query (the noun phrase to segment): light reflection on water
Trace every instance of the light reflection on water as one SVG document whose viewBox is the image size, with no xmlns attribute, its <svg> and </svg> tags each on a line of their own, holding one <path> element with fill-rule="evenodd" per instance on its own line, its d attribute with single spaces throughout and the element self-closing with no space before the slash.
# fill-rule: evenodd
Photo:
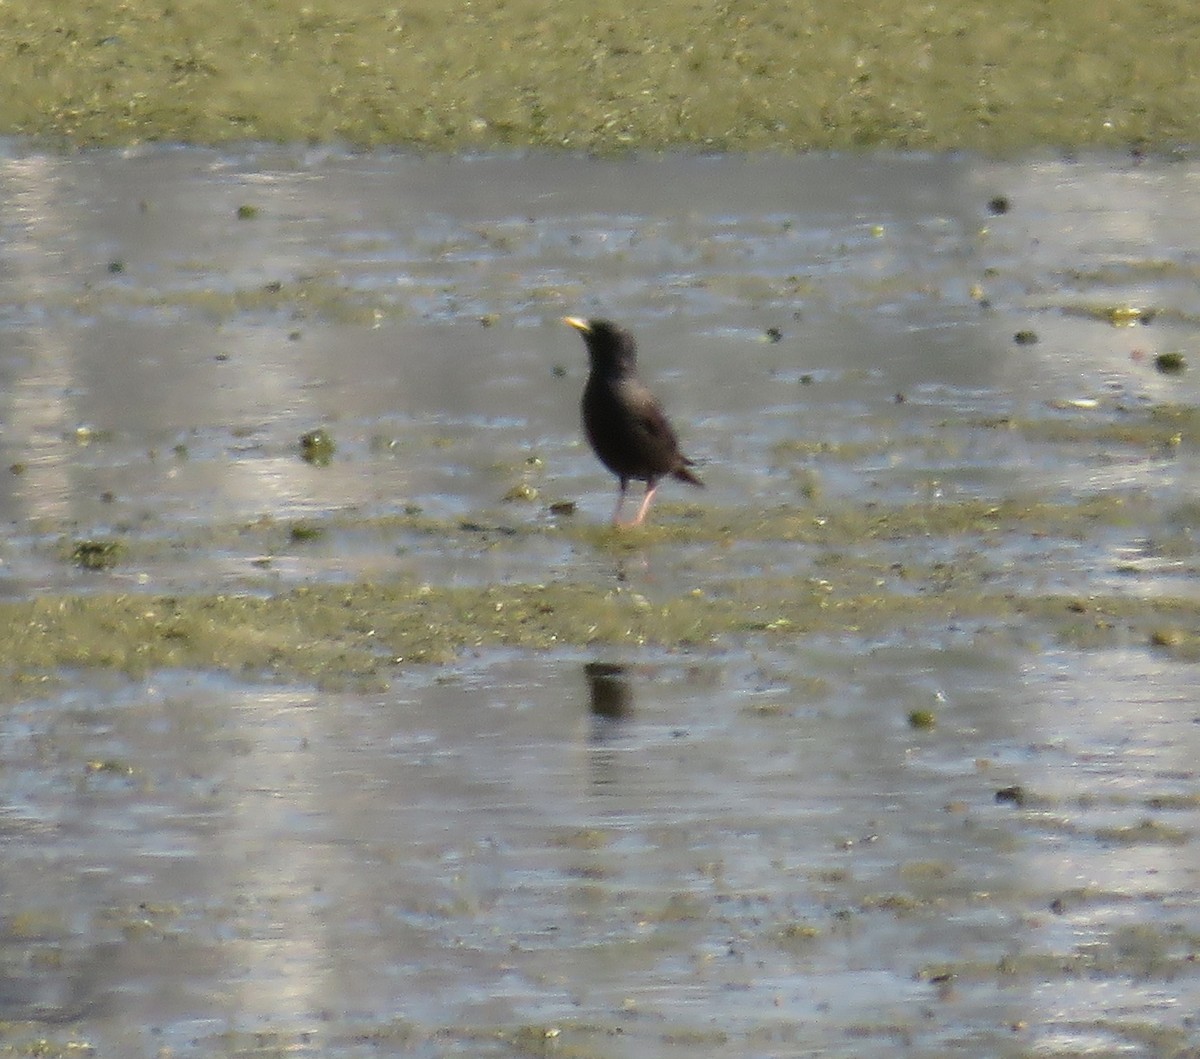
<svg viewBox="0 0 1200 1059">
<path fill-rule="evenodd" d="M 887 1041 L 857 1040 L 864 1026 L 888 1027 L 930 1048 L 969 1028 L 996 1044 L 1011 1019 L 1053 1027 L 1114 1002 L 1103 959 L 1079 982 L 1057 983 L 1078 995 L 1081 1014 L 1042 1006 L 1039 975 L 1015 970 L 997 993 L 997 966 L 1039 958 L 1071 962 L 1134 926 L 1129 954 L 1111 956 L 1116 982 L 1139 968 L 1151 978 L 1121 1001 L 1137 1010 L 1188 950 L 1177 930 L 1194 910 L 1195 863 L 1184 843 L 1105 838 L 1151 814 L 1189 835 L 1195 824 L 1194 775 L 1176 739 L 1193 728 L 1194 704 L 1177 668 L 1147 671 L 1131 652 L 1104 690 L 1154 679 L 1150 724 L 1103 713 L 1077 662 L 1061 654 L 1015 666 L 1001 655 L 891 649 L 853 660 L 799 650 L 764 660 L 779 682 L 770 689 L 747 662 L 666 656 L 608 664 L 599 690 L 594 662 L 485 657 L 455 674 L 415 674 L 382 697 L 242 689 L 184 675 L 103 698 L 31 702 L 11 715 L 4 772 L 30 809 L 7 815 L 6 891 L 37 934 L 10 938 L 8 949 L 32 954 L 6 1017 L 82 1020 L 101 1041 L 157 1025 L 185 1053 L 198 1012 L 215 1021 L 209 1031 L 273 1029 L 322 1035 L 402 1017 L 422 1035 L 486 1026 L 619 1026 L 648 1054 L 669 1053 L 664 1034 L 720 1027 L 733 1051 L 768 1030 L 846 1055 L 848 1033 L 863 1054 L 885 1054 Z M 803 701 L 785 683 L 793 668 L 825 678 L 834 692 Z M 908 708 L 936 701 L 939 728 L 918 734 L 903 722 Z M 1043 800 L 1020 810 L 993 798 L 1015 779 Z M 954 1003 L 940 1002 L 932 977 L 945 965 L 958 969 Z M 33 888 L 23 884 L 48 857 L 53 867 Z M 1153 813 L 1150 798 L 1180 799 L 1172 811 Z M 56 970 L 36 970 L 54 952 Z"/>
<path fill-rule="evenodd" d="M 8 708 L 0 732 L 5 1037 L 91 1040 L 102 1054 L 378 1054 L 519 1054 L 565 1046 L 604 1055 L 885 1055 L 1142 1048 L 1135 1026 L 1150 1022 L 1195 1046 L 1195 667 L 1142 650 L 1045 652 L 1036 636 L 976 627 L 682 653 L 483 655 L 451 667 L 400 673 L 387 694 L 334 694 L 191 674 L 155 674 L 142 685 L 85 673 Z M 709 484 L 703 505 L 736 511 L 801 502 L 813 477 L 824 496 L 884 502 L 1132 491 L 1136 523 L 1070 540 L 1003 539 L 995 562 L 1010 585 L 1177 596 L 1194 592 L 1196 454 L 994 428 L 997 418 L 1121 424 L 1154 402 L 1196 403 L 1195 373 L 1157 375 L 1153 355 L 1187 345 L 1195 329 L 1193 165 L 1109 160 L 996 164 L 963 158 L 428 159 L 173 150 L 51 158 L 11 153 L 0 166 L 0 468 L 0 515 L 10 527 L 0 569 L 7 596 L 104 584 L 54 557 L 56 539 L 121 531 L 152 541 L 264 517 L 343 520 L 326 544 L 274 561 L 267 590 L 313 579 L 396 576 L 497 581 L 553 575 L 613 583 L 613 565 L 543 536 L 464 555 L 368 525 L 413 505 L 437 517 L 522 521 L 546 515 L 500 502 L 515 477 L 581 503 L 580 519 L 604 519 L 612 486 L 577 439 L 583 352 L 557 316 L 604 312 L 630 324 Z M 129 586 L 149 592 L 244 586 L 255 577 L 255 550 L 217 533 L 215 543 L 146 560 Z M 810 575 L 822 555 L 768 541 L 686 567 L 689 576 Z M 311 468 L 296 456 L 299 435 L 324 423 L 339 442 L 332 468 Z M 879 543 L 888 560 L 953 559 L 970 541 Z M 1079 309 L 1153 305 L 1153 324 L 1115 328 Z M 673 585 L 678 569 L 629 564 L 630 591 Z M 991 217 L 986 201 L 1003 191 L 1014 209 Z M 906 719 L 924 708 L 938 719 L 927 732 Z"/>
</svg>

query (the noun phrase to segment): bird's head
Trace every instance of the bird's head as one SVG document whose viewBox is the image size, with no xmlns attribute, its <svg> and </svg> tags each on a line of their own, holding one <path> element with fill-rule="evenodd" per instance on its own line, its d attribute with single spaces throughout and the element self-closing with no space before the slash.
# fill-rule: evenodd
<svg viewBox="0 0 1200 1059">
<path fill-rule="evenodd" d="M 564 317 L 563 322 L 581 333 L 587 346 L 592 370 L 606 375 L 619 375 L 636 371 L 636 344 L 631 334 L 608 320 L 576 317 Z"/>
</svg>

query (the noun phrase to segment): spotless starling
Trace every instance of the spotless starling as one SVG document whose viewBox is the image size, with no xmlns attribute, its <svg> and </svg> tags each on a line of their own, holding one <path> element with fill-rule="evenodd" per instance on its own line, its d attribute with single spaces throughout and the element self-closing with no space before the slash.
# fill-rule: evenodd
<svg viewBox="0 0 1200 1059">
<path fill-rule="evenodd" d="M 629 332 L 606 320 L 565 317 L 563 322 L 582 333 L 589 354 L 590 372 L 581 401 L 583 426 L 590 445 L 603 464 L 618 478 L 619 492 L 612 522 L 620 526 L 620 515 L 629 480 L 645 481 L 646 492 L 632 525 L 640 525 L 645 518 L 662 477 L 668 475 L 702 488 L 703 482 L 689 469 L 693 462 L 681 454 L 677 437 L 659 401 L 642 381 L 637 372 L 636 343 Z"/>
</svg>

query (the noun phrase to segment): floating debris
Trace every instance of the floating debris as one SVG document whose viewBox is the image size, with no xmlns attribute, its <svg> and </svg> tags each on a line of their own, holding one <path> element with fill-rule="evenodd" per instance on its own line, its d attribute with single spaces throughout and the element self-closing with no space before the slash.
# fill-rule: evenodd
<svg viewBox="0 0 1200 1059">
<path fill-rule="evenodd" d="M 295 543 L 303 543 L 317 540 L 325 536 L 325 531 L 322 527 L 308 523 L 297 523 L 292 525 L 289 532 L 290 540 Z"/>
<path fill-rule="evenodd" d="M 1168 627 L 1155 629 L 1150 633 L 1149 640 L 1151 646 L 1171 648 L 1179 646 L 1184 641 L 1184 635 L 1179 629 Z"/>
<path fill-rule="evenodd" d="M 136 768 L 123 762 L 111 759 L 94 759 L 88 761 L 85 766 L 85 771 L 89 773 L 105 773 L 126 776 L 133 776 L 137 772 Z"/>
<path fill-rule="evenodd" d="M 301 455 L 305 462 L 318 467 L 326 467 L 331 463 L 336 447 L 331 435 L 322 427 L 301 436 L 300 441 Z"/>
<path fill-rule="evenodd" d="M 1013 342 L 1019 345 L 1029 345 L 1036 344 L 1039 340 L 1037 333 L 1034 330 L 1025 329 L 1015 332 Z"/>
<path fill-rule="evenodd" d="M 1027 800 L 1027 795 L 1023 787 L 1019 785 L 1012 785 L 1012 786 L 1001 788 L 995 792 L 995 802 L 1002 804 L 1012 804 L 1019 807 L 1025 805 Z"/>
<path fill-rule="evenodd" d="M 538 496 L 538 490 L 527 483 L 518 483 L 512 487 L 504 494 L 503 499 L 506 502 L 530 502 L 536 500 Z"/>
<path fill-rule="evenodd" d="M 1183 354 L 1179 352 L 1165 352 L 1156 356 L 1154 362 L 1156 370 L 1163 374 L 1181 374 L 1186 368 L 1186 361 Z"/>
<path fill-rule="evenodd" d="M 1112 326 L 1130 326 L 1146 318 L 1146 312 L 1140 308 L 1129 306 L 1115 306 L 1107 309 L 1106 314 Z"/>
<path fill-rule="evenodd" d="M 937 719 L 934 711 L 927 709 L 913 709 L 908 715 L 908 723 L 910 727 L 916 730 L 930 730 L 936 727 Z"/>
<path fill-rule="evenodd" d="M 76 542 L 70 552 L 71 561 L 83 569 L 96 570 L 110 569 L 118 563 L 124 552 L 124 547 L 120 541 L 90 539 Z"/>
</svg>

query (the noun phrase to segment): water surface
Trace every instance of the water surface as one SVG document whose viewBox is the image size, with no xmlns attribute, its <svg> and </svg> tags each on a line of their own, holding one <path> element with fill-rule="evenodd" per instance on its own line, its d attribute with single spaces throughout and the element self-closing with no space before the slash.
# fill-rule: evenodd
<svg viewBox="0 0 1200 1059">
<path fill-rule="evenodd" d="M 659 600 L 841 582 L 876 572 L 882 590 L 925 598 L 962 571 L 1017 602 L 1062 592 L 1080 601 L 1073 635 L 986 614 L 885 618 L 879 627 L 621 648 L 570 642 L 551 652 L 469 649 L 447 666 L 395 666 L 381 689 L 315 687 L 264 664 L 242 673 L 157 670 L 137 678 L 98 665 L 31 677 L 1 721 L 3 1038 L 18 1054 L 205 1055 L 1176 1055 L 1198 1048 L 1197 665 L 1186 652 L 1197 587 L 1196 166 L 1116 157 L 995 164 L 964 157 L 424 158 L 265 149 L 234 154 L 178 149 L 54 157 L 9 151 L 0 171 L 0 502 L 0 591 L 10 600 L 103 593 L 271 595 L 304 585 L 413 577 L 432 586 L 555 582 Z M 675 535 L 618 553 L 577 529 L 606 520 L 614 486 L 578 439 L 583 347 L 559 316 L 605 314 L 630 326 L 709 488 L 666 484 L 655 520 Z M 994 533 L 906 530 L 813 545 L 734 530 L 792 507 L 813 519 L 910 507 L 919 514 L 970 501 L 1067 512 L 1061 520 L 1000 516 Z M 1100 630 L 1093 595 L 1180 602 L 1179 620 L 1158 638 Z M 68 555 L 81 539 L 119 539 L 129 550 L 112 570 L 82 570 Z M 299 436 L 323 426 L 337 443 L 327 468 L 300 459 Z M 1180 375 L 1156 371 L 1155 357 L 1178 351 L 1192 364 Z M 1122 504 L 1120 518 L 1074 516 L 1088 501 Z"/>
</svg>

